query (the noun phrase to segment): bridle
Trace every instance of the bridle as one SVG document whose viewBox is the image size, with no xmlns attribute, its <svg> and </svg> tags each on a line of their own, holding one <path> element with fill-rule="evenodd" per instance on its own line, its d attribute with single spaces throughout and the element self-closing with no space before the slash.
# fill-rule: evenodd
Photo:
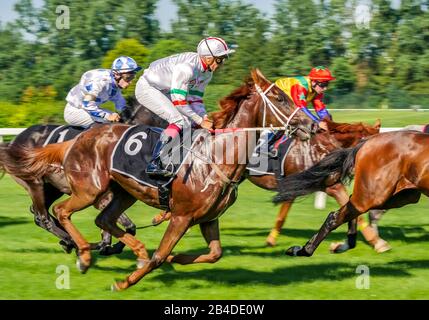
<svg viewBox="0 0 429 320">
<path fill-rule="evenodd" d="M 296 108 L 289 117 L 285 115 L 282 111 L 271 102 L 267 96 L 267 93 L 276 85 L 273 82 L 264 92 L 257 83 L 255 86 L 256 90 L 261 97 L 263 101 L 264 105 L 263 120 L 263 128 L 266 128 L 266 122 L 267 106 L 274 115 L 279 122 L 284 126 L 286 133 L 289 137 L 295 130 L 296 132 L 297 128 L 293 128 L 290 123 L 293 118 L 300 109 Z"/>
</svg>

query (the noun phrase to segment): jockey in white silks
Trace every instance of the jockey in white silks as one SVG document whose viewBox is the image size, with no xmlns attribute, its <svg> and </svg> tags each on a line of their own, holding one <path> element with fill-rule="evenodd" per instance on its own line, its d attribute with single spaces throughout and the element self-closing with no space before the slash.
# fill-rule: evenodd
<svg viewBox="0 0 429 320">
<path fill-rule="evenodd" d="M 216 37 L 207 37 L 198 43 L 197 53 L 189 52 L 174 55 L 152 62 L 137 82 L 135 95 L 139 103 L 168 122 L 168 126 L 162 133 L 159 141 L 154 149 L 152 159 L 145 172 L 152 177 L 165 177 L 170 176 L 171 172 L 162 167 L 161 157 L 163 148 L 171 141 L 178 136 L 184 127 L 194 124 L 206 129 L 212 129 L 212 122 L 208 118 L 202 98 L 206 87 L 212 78 L 213 73 L 235 50 L 230 49 L 223 39 Z"/>
<path fill-rule="evenodd" d="M 143 68 L 138 66 L 135 60 L 129 57 L 121 56 L 114 60 L 111 69 L 97 69 L 88 71 L 83 74 L 79 83 L 71 89 L 66 98 L 67 104 L 64 111 L 64 118 L 67 123 L 71 125 L 87 127 L 91 126 L 95 122 L 99 122 L 103 123 L 110 122 L 116 122 L 120 120 L 119 114 L 99 107 L 104 103 L 108 101 L 114 102 L 115 108 L 118 112 L 122 111 L 126 104 L 125 98 L 121 95 L 121 90 L 127 88 L 131 83 L 135 77 L 136 73 Z"/>
</svg>

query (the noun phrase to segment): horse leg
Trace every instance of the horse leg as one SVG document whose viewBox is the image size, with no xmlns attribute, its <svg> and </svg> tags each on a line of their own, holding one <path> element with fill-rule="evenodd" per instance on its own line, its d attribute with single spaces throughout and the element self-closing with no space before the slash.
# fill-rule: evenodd
<svg viewBox="0 0 429 320">
<path fill-rule="evenodd" d="M 131 234 L 119 228 L 116 223 L 123 212 L 136 202 L 135 198 L 123 190 L 118 187 L 116 188 L 112 188 L 113 194 L 113 198 L 106 208 L 98 215 L 95 221 L 96 225 L 117 238 L 124 244 L 131 248 L 135 255 L 136 255 L 139 262 L 144 263 L 150 259 L 144 245 Z"/>
<path fill-rule="evenodd" d="M 182 264 L 182 265 L 196 263 L 215 263 L 221 258 L 222 254 L 222 250 L 220 242 L 220 238 L 219 227 L 218 219 L 200 224 L 200 229 L 207 243 L 210 250 L 208 254 L 196 255 L 189 255 L 185 254 L 171 255 L 167 258 L 167 262 L 170 262 Z"/>
<path fill-rule="evenodd" d="M 75 212 L 83 209 L 89 206 L 94 202 L 95 198 L 87 194 L 78 195 L 72 194 L 69 198 L 65 200 L 54 206 L 53 210 L 57 217 L 60 223 L 73 239 L 77 246 L 77 252 L 78 256 L 77 267 L 82 273 L 86 272 L 90 265 L 91 259 L 90 246 L 89 244 L 78 230 L 73 224 L 70 219 L 71 215 Z"/>
<path fill-rule="evenodd" d="M 44 197 L 45 209 L 50 218 L 53 223 L 52 227 L 52 231 L 55 235 L 61 239 L 59 243 L 63 249 L 66 253 L 70 253 L 76 246 L 74 242 L 68 233 L 64 229 L 59 222 L 55 217 L 49 214 L 49 209 L 54 202 L 65 194 L 59 190 L 55 187 L 49 183 L 45 183 L 43 186 L 44 192 Z"/>
<path fill-rule="evenodd" d="M 386 241 L 380 237 L 378 232 L 377 223 L 380 218 L 384 214 L 385 210 L 374 210 L 369 210 L 368 215 L 370 223 L 366 222 L 363 217 L 359 217 L 358 221 L 358 225 L 361 232 L 365 239 L 374 249 L 378 253 L 382 253 L 387 251 L 391 249 L 391 248 L 387 241 Z"/>
<path fill-rule="evenodd" d="M 273 247 L 276 245 L 276 241 L 279 235 L 287 217 L 289 211 L 292 205 L 293 201 L 289 202 L 283 202 L 277 217 L 276 220 L 274 228 L 271 231 L 266 240 L 266 244 L 269 246 Z"/>
<path fill-rule="evenodd" d="M 99 250 L 99 254 L 105 256 L 116 254 L 120 254 L 125 246 L 122 242 L 118 242 L 112 246 L 112 235 L 108 232 L 102 229 L 101 230 L 101 241 L 97 243 L 90 244 L 92 250 Z M 122 213 L 116 221 L 124 227 L 125 227 L 127 233 L 134 235 L 136 234 L 136 226 L 126 214 Z M 110 190 L 97 201 L 94 206 L 101 211 L 107 207 L 111 201 L 113 197 L 113 192 Z"/>
<path fill-rule="evenodd" d="M 125 246 L 124 242 L 119 241 L 113 245 L 111 245 L 112 241 L 112 235 L 108 232 L 102 229 L 102 240 L 99 244 L 99 254 L 105 256 L 123 253 L 122 252 Z M 121 224 L 125 229 L 126 233 L 128 233 L 134 236 L 136 235 L 136 226 L 128 216 L 124 212 L 118 217 L 117 223 Z"/>
<path fill-rule="evenodd" d="M 153 270 L 157 268 L 167 259 L 174 247 L 184 234 L 191 224 L 192 216 L 172 216 L 166 231 L 162 239 L 158 248 L 154 253 L 149 262 L 143 266 L 143 268 L 136 270 L 123 281 L 119 281 L 113 284 L 112 290 L 118 291 L 123 290 L 137 283 L 140 279 Z"/>
<path fill-rule="evenodd" d="M 319 245 L 331 231 L 335 229 L 339 226 L 345 222 L 348 222 L 356 218 L 363 213 L 357 210 L 350 201 L 345 205 L 338 210 L 330 213 L 320 229 L 303 247 L 297 246 L 290 247 L 286 252 L 287 255 L 294 256 L 311 256 Z"/>
<path fill-rule="evenodd" d="M 26 181 L 19 179 L 19 183 L 24 186 L 30 195 L 32 201 L 32 205 L 29 210 L 34 214 L 34 220 L 36 225 L 46 230 L 61 239 L 60 244 L 67 253 L 70 253 L 75 246 L 73 241 L 70 236 L 58 223 L 58 221 L 49 214 L 49 206 L 62 195 L 62 193 L 49 184 L 44 184 L 42 180 L 32 181 Z"/>
<path fill-rule="evenodd" d="M 155 226 L 156 226 L 165 221 L 168 221 L 171 217 L 171 212 L 167 211 L 161 211 L 161 212 L 157 214 L 157 215 L 153 217 L 152 221 L 152 225 Z"/>
<path fill-rule="evenodd" d="M 347 240 L 342 242 L 335 242 L 330 245 L 330 253 L 342 253 L 350 249 L 355 248 L 357 239 L 357 226 L 358 222 L 356 221 L 350 221 L 348 224 Z M 346 189 L 343 184 L 339 183 L 329 187 L 325 190 L 328 195 L 334 197 L 338 204 L 341 206 L 345 205 L 349 200 L 349 196 Z"/>
</svg>

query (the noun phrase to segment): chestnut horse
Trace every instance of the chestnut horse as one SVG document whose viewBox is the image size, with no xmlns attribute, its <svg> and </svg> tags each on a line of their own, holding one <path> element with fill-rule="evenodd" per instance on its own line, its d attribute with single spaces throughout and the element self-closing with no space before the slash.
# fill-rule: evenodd
<svg viewBox="0 0 429 320">
<path fill-rule="evenodd" d="M 383 209 L 398 208 L 405 205 L 418 202 L 422 193 L 429 197 L 429 135 L 413 131 L 397 131 L 378 134 L 352 148 L 337 150 L 325 157 L 322 161 L 305 171 L 287 177 L 281 182 L 278 195 L 274 198 L 274 202 L 288 201 L 315 191 L 322 190 L 336 183 L 348 181 L 354 174 L 353 192 L 347 203 L 341 206 L 339 210 L 330 213 L 318 233 L 313 236 L 303 247 L 295 246 L 288 249 L 286 254 L 296 256 L 311 256 L 324 238 L 333 230 L 342 224 L 348 222 L 371 209 Z"/>
<path fill-rule="evenodd" d="M 373 127 L 360 122 L 351 124 L 345 123 L 337 123 L 329 120 L 325 120 L 329 131 L 320 131 L 309 140 L 305 141 L 294 139 L 284 162 L 283 168 L 285 175 L 300 172 L 310 167 L 318 162 L 329 153 L 338 148 L 346 148 L 357 145 L 364 138 L 379 133 L 381 121 L 377 120 Z M 270 246 L 276 246 L 276 241 L 290 209 L 293 201 L 282 203 L 274 227 L 266 239 L 266 243 Z M 380 252 L 384 249 L 389 248 L 385 241 L 378 236 L 378 232 L 370 226 L 362 219 L 358 219 L 358 224 L 361 229 L 365 239 L 369 242 Z M 277 180 L 275 176 L 271 175 L 258 176 L 249 174 L 248 178 L 251 182 L 258 186 L 268 190 L 277 190 Z M 339 205 L 345 204 L 348 200 L 348 194 L 345 187 L 341 184 L 328 187 L 324 191 L 335 199 Z M 345 244 L 339 243 L 333 244 L 331 251 L 335 253 L 343 252 L 350 247 L 354 247 L 355 243 L 346 242 Z M 354 232 L 352 228 L 349 232 Z"/>
<path fill-rule="evenodd" d="M 60 239 L 60 244 L 66 253 L 70 253 L 75 246 L 74 242 L 58 221 L 49 214 L 49 209 L 52 204 L 64 194 L 70 194 L 70 189 L 65 179 L 64 172 L 60 171 L 56 173 L 50 173 L 41 178 L 30 176 L 26 180 L 12 175 L 13 179 L 27 190 L 32 200 L 32 204 L 29 211 L 34 214 L 34 218 L 35 224 L 51 233 Z M 0 171 L 5 171 L 3 160 L 6 156 L 5 153 L 9 152 L 12 144 L 23 146 L 29 148 L 42 147 L 55 129 L 59 129 L 60 125 L 44 125 L 40 124 L 31 126 L 16 136 L 14 140 L 10 143 L 2 143 L 0 146 Z M 161 127 L 165 127 L 167 122 L 149 111 L 137 102 L 133 97 L 128 100 L 128 106 L 121 112 L 121 122 L 128 124 L 138 124 L 143 123 L 150 126 Z M 103 232 L 101 242 L 91 245 L 92 248 L 99 250 L 100 254 L 107 255 L 118 253 L 122 251 L 124 245 L 120 242 L 112 246 L 110 233 Z M 119 217 L 118 222 L 127 229 L 128 232 L 135 234 L 135 226 L 125 213 Z M 96 208 L 102 209 L 110 200 L 110 194 L 106 194 L 106 196 L 94 204 Z"/>
<path fill-rule="evenodd" d="M 110 161 L 112 153 L 118 141 L 129 126 L 125 125 L 106 125 L 95 127 L 79 135 L 75 140 L 31 150 L 17 147 L 5 167 L 10 172 L 21 177 L 32 176 L 42 176 L 52 169 L 53 164 L 62 164 L 67 180 L 72 192 L 70 198 L 55 205 L 54 209 L 59 221 L 71 236 L 78 247 L 78 265 L 83 273 L 89 268 L 91 260 L 90 246 L 70 220 L 72 214 L 92 204 L 110 188 L 113 193 L 113 199 L 95 220 L 97 225 L 110 233 L 131 248 L 143 265 L 123 281 L 115 283 L 114 289 L 121 290 L 135 284 L 145 275 L 161 265 L 166 260 L 183 264 L 207 262 L 215 262 L 221 257 L 218 218 L 237 198 L 236 186 L 242 177 L 249 157 L 241 138 L 248 138 L 250 131 L 242 130 L 227 130 L 230 128 L 262 127 L 266 124 L 270 126 L 282 126 L 286 124 L 301 128 L 296 133 L 304 137 L 309 138 L 312 121 L 294 105 L 292 101 L 277 87 L 266 79 L 259 70 L 254 70 L 250 80 L 220 102 L 223 110 L 213 114 L 214 126 L 233 133 L 233 163 L 223 163 L 225 151 L 224 147 L 227 139 L 231 140 L 231 134 L 220 134 L 213 137 L 208 133 L 202 135 L 204 139 L 198 139 L 189 155 L 189 161 L 181 166 L 176 177 L 171 184 L 171 196 L 169 202 L 172 217 L 159 246 L 150 260 L 144 245 L 132 235 L 120 229 L 116 224 L 117 217 L 138 199 L 154 207 L 160 207 L 157 189 L 139 183 L 129 177 L 110 170 Z M 210 249 L 209 254 L 169 256 L 173 248 L 189 227 L 198 223 Z M 250 139 L 249 150 L 253 151 L 257 139 Z M 214 151 L 221 149 L 221 154 Z M 212 159 L 209 164 L 205 159 Z M 282 121 L 281 116 L 288 122 Z"/>
</svg>

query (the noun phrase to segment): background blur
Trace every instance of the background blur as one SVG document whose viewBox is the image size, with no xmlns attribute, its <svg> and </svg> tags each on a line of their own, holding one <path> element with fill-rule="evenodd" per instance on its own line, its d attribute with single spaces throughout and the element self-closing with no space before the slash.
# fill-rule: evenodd
<svg viewBox="0 0 429 320">
<path fill-rule="evenodd" d="M 0 127 L 24 127 L 35 123 L 52 122 L 63 123 L 62 113 L 66 94 L 79 80 L 82 73 L 90 69 L 109 66 L 117 55 L 130 55 L 145 67 L 152 61 L 171 54 L 187 50 L 194 51 L 201 38 L 208 35 L 221 36 L 238 50 L 215 77 L 207 91 L 205 99 L 209 110 L 214 110 L 218 99 L 226 95 L 243 81 L 252 67 L 259 67 L 266 76 L 274 81 L 278 77 L 308 74 L 312 66 L 325 65 L 330 67 L 337 79 L 327 92 L 327 108 L 409 108 L 417 106 L 429 109 L 429 0 L 375 0 L 371 1 L 339 0 L 288 0 L 268 1 L 266 10 L 260 8 L 262 2 L 231 0 L 173 0 L 165 7 L 165 0 L 118 1 L 104 0 L 36 0 L 8 0 L 1 3 L 14 3 L 13 19 L 0 23 Z M 172 18 L 168 28 L 160 28 L 160 19 L 164 15 Z M 69 13 L 69 26 L 65 25 L 64 12 L 59 6 L 67 6 Z M 156 10 L 162 1 L 165 14 Z M 129 88 L 124 95 L 133 95 L 133 88 Z"/>
</svg>

